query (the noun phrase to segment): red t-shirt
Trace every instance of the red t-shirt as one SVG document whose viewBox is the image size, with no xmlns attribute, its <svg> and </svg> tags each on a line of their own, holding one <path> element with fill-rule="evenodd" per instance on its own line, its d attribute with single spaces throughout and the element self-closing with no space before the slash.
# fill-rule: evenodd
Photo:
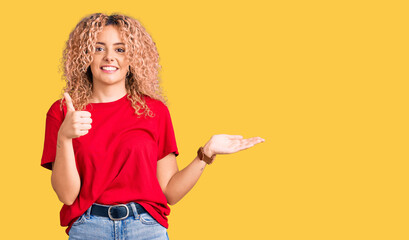
<svg viewBox="0 0 409 240">
<path fill-rule="evenodd" d="M 72 139 L 77 169 L 81 180 L 81 190 L 75 202 L 69 206 L 64 204 L 60 212 L 60 226 L 68 226 L 66 233 L 68 234 L 73 222 L 80 216 L 94 203 L 109 205 L 127 203 L 132 201 L 140 204 L 162 225 L 168 229 L 167 216 L 171 213 L 166 198 L 160 187 L 156 173 L 158 160 L 173 152 L 177 156 L 179 155 L 169 111 L 165 104 L 157 100 L 144 95 L 145 102 L 154 114 L 154 118 L 142 114 L 139 118 L 126 95 L 116 101 L 103 103 L 91 103 L 87 105 L 85 110 L 91 112 L 92 126 L 86 135 Z M 46 121 L 44 147 L 40 165 L 51 170 L 53 160 L 55 162 L 57 134 L 67 112 L 65 103 L 63 112 L 60 108 L 60 100 L 56 100 L 47 112 Z"/>
</svg>

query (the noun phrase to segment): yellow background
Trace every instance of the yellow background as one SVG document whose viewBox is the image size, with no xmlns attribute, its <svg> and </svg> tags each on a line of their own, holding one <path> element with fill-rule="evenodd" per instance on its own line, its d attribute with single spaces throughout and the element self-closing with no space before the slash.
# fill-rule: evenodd
<svg viewBox="0 0 409 240">
<path fill-rule="evenodd" d="M 81 1 L 55 1 L 11 1 L 4 3 L 1 17 L 1 151 L 2 155 L 0 215 L 1 223 L 0 239 L 68 239 L 59 223 L 59 212 L 62 205 L 52 189 L 50 180 L 51 172 L 40 166 L 44 137 L 46 111 L 58 99 L 64 84 L 58 71 L 62 50 L 70 32 L 84 16 L 94 12 L 123 13 L 140 20 L 156 42 L 160 56 L 162 85 L 168 98 L 180 154 L 177 158 L 180 170 L 194 159 L 197 148 L 207 142 L 213 134 L 242 134 L 245 138 L 259 136 L 267 141 L 249 149 L 230 155 L 219 155 L 213 165 L 208 166 L 197 184 L 181 201 L 171 208 L 168 231 L 171 240 L 202 239 L 409 239 L 408 188 L 408 5 L 403 1 L 215 1 Z"/>
</svg>

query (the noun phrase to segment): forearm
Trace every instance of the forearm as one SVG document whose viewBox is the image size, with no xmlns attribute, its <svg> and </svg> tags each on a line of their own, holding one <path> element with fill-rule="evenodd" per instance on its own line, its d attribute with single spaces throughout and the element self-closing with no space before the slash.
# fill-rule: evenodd
<svg viewBox="0 0 409 240">
<path fill-rule="evenodd" d="M 75 200 L 79 193 L 81 185 L 81 181 L 77 170 L 74 153 L 72 142 L 72 139 L 65 138 L 60 136 L 59 133 L 57 141 L 56 158 L 53 164 L 52 174 L 51 178 L 52 186 L 58 197 L 60 201 L 67 205 L 71 205 Z"/>
<path fill-rule="evenodd" d="M 182 170 L 177 172 L 170 180 L 166 187 L 165 191 L 165 195 L 169 204 L 172 205 L 176 204 L 179 201 L 191 190 L 198 180 L 203 172 L 207 164 L 196 156 L 194 160 L 187 166 Z M 204 149 L 205 155 L 211 156 L 211 153 L 205 145 Z"/>
</svg>

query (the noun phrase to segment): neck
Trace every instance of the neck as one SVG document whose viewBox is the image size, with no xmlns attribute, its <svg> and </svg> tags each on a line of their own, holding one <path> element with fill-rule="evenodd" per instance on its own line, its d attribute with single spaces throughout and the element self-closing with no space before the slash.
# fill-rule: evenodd
<svg viewBox="0 0 409 240">
<path fill-rule="evenodd" d="M 98 103 L 111 102 L 117 100 L 121 98 L 127 93 L 126 89 L 124 85 L 112 85 L 103 87 L 101 86 L 94 85 L 93 88 L 92 98 L 90 99 L 90 103 Z"/>
</svg>

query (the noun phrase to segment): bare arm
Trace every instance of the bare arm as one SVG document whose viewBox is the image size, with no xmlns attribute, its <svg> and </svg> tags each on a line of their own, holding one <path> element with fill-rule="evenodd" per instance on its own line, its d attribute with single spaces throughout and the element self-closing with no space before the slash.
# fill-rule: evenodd
<svg viewBox="0 0 409 240">
<path fill-rule="evenodd" d="M 58 134 L 56 156 L 55 162 L 52 163 L 52 171 L 51 180 L 52 186 L 58 197 L 60 201 L 67 205 L 72 205 L 79 193 L 81 185 L 80 178 L 76 166 L 72 142 L 72 139 L 65 138 Z"/>
<path fill-rule="evenodd" d="M 199 159 L 197 156 L 190 164 L 180 171 L 179 172 L 178 168 L 175 155 L 171 153 L 159 161 L 158 160 L 157 171 L 157 176 L 161 187 L 169 204 L 174 205 L 180 200 L 191 190 L 198 180 L 201 175 L 207 164 Z M 208 148 L 206 145 L 204 149 L 205 154 L 208 154 Z"/>
<path fill-rule="evenodd" d="M 199 179 L 207 164 L 196 156 L 194 160 L 187 166 L 183 170 L 179 171 L 178 168 L 175 155 L 171 153 L 157 162 L 157 177 L 160 185 L 170 205 L 174 205 L 184 197 L 193 187 Z M 248 139 L 244 139 L 240 136 L 222 134 L 218 135 L 214 135 L 204 146 L 204 152 L 208 157 L 218 154 L 227 154 L 232 153 L 249 148 L 256 144 L 264 141 L 264 139 L 257 137 Z"/>
<path fill-rule="evenodd" d="M 58 134 L 57 143 L 56 156 L 55 160 L 52 164 L 52 171 L 51 180 L 52 186 L 60 201 L 67 205 L 72 205 L 78 196 L 81 188 L 81 180 L 77 170 L 74 152 L 73 148 L 72 139 L 78 137 L 85 135 L 91 127 L 91 123 L 92 121 L 90 112 L 84 111 L 75 111 L 72 101 L 68 93 L 64 93 L 67 106 L 67 113 L 63 122 L 60 127 Z"/>
</svg>

